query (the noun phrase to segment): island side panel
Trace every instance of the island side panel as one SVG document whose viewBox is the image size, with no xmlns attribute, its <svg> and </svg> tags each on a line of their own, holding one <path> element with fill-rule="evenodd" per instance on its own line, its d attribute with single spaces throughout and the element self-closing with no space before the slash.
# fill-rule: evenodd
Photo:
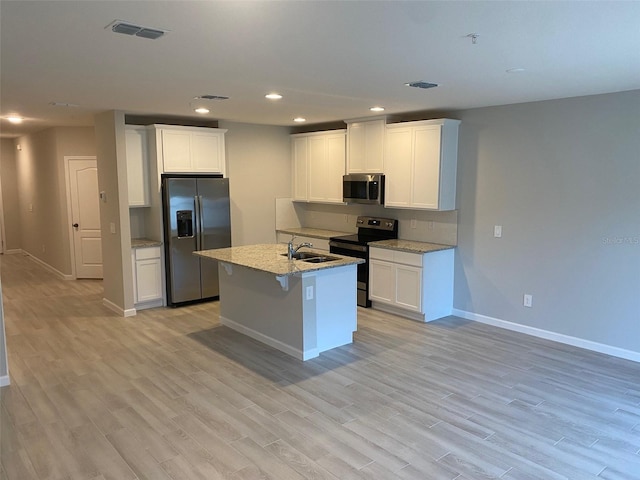
<svg viewBox="0 0 640 480">
<path fill-rule="evenodd" d="M 349 265 L 336 268 L 318 271 L 316 275 L 316 307 L 317 347 L 320 352 L 352 343 L 353 339 L 353 334 L 357 329 L 357 265 Z"/>
<path fill-rule="evenodd" d="M 225 325 L 299 359 L 305 359 L 304 351 L 311 348 L 313 357 L 318 355 L 315 345 L 303 345 L 303 283 L 301 278 L 294 276 L 288 277 L 288 291 L 283 290 L 273 274 L 259 271 L 235 265 L 231 265 L 231 276 L 221 262 L 219 268 L 220 290 L 220 321 Z"/>
</svg>

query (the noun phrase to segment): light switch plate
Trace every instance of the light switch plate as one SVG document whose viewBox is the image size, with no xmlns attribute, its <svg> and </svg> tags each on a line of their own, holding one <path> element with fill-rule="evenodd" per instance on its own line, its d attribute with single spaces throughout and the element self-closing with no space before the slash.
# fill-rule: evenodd
<svg viewBox="0 0 640 480">
<path fill-rule="evenodd" d="M 502 226 L 500 225 L 495 225 L 494 228 L 494 237 L 497 238 L 501 238 L 502 236 Z"/>
</svg>

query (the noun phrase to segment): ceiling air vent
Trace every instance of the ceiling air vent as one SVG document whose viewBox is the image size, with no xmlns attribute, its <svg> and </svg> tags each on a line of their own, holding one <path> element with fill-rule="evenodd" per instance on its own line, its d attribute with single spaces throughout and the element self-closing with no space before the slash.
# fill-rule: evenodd
<svg viewBox="0 0 640 480">
<path fill-rule="evenodd" d="M 438 84 L 428 82 L 424 81 L 418 81 L 414 82 L 407 83 L 404 85 L 411 87 L 426 89 L 433 88 L 438 86 Z"/>
<path fill-rule="evenodd" d="M 214 95 L 206 94 L 208 95 L 203 95 L 195 97 L 195 99 L 212 100 L 220 100 L 218 101 L 224 100 L 228 100 L 229 98 L 228 96 L 224 96 Z"/>
<path fill-rule="evenodd" d="M 133 35 L 144 38 L 153 39 L 157 39 L 164 35 L 168 31 L 155 28 L 145 27 L 128 22 L 117 20 L 114 21 L 105 28 L 110 28 L 114 32 L 129 35 Z"/>
</svg>

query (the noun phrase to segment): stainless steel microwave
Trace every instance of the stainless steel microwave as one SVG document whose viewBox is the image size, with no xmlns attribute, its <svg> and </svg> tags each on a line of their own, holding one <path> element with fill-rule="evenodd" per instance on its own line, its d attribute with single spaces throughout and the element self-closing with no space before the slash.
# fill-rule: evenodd
<svg viewBox="0 0 640 480">
<path fill-rule="evenodd" d="M 384 174 L 349 174 L 343 176 L 343 201 L 346 203 L 375 204 L 384 205 Z"/>
</svg>

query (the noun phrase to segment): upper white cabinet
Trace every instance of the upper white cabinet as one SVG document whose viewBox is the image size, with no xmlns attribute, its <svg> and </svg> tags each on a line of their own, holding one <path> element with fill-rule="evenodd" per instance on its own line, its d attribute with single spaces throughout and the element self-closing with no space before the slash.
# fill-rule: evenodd
<svg viewBox="0 0 640 480">
<path fill-rule="evenodd" d="M 127 178 L 128 186 L 128 201 L 130 207 L 145 207 L 150 205 L 149 169 L 147 139 L 147 135 L 145 127 L 127 126 L 125 131 L 126 145 Z"/>
<path fill-rule="evenodd" d="M 347 173 L 384 173 L 383 166 L 385 131 L 385 118 L 378 118 L 380 119 L 366 120 L 346 121 L 347 125 Z"/>
<path fill-rule="evenodd" d="M 224 135 L 227 130 L 198 127 L 189 127 L 156 125 L 157 148 L 159 157 L 158 161 L 164 173 L 218 173 L 225 174 L 225 148 Z"/>
<path fill-rule="evenodd" d="M 294 201 L 303 201 L 323 203 L 342 203 L 342 178 L 345 172 L 345 130 L 334 130 L 325 132 L 317 132 L 292 135 L 292 176 L 293 180 L 292 194 Z"/>
<path fill-rule="evenodd" d="M 455 210 L 458 133 L 459 120 L 438 119 L 422 121 L 391 124 L 387 125 L 384 168 L 386 187 L 384 204 L 388 207 L 437 210 Z"/>
</svg>

